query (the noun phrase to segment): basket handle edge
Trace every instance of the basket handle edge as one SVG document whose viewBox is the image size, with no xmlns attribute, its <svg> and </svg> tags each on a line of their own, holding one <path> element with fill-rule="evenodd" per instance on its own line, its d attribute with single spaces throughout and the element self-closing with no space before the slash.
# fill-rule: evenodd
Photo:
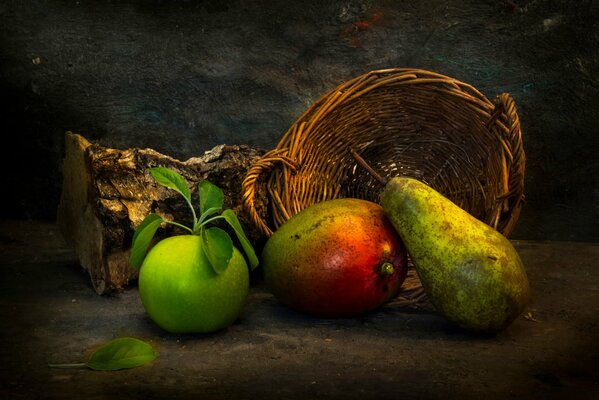
<svg viewBox="0 0 599 400">
<path fill-rule="evenodd" d="M 243 207 L 249 215 L 253 223 L 257 226 L 260 231 L 268 237 L 272 235 L 273 231 L 258 213 L 254 200 L 256 195 L 256 185 L 262 173 L 272 169 L 279 163 L 283 163 L 293 171 L 297 170 L 298 166 L 295 161 L 288 157 L 288 148 L 276 148 L 267 152 L 250 167 L 247 172 L 242 183 L 242 193 Z"/>
<path fill-rule="evenodd" d="M 506 117 L 500 119 L 506 121 L 504 139 L 504 149 L 508 150 L 508 154 L 510 167 L 510 174 L 505 178 L 508 183 L 508 191 L 505 195 L 504 202 L 508 202 L 512 204 L 504 204 L 505 207 L 511 210 L 511 214 L 507 221 L 502 221 L 501 231 L 506 237 L 510 235 L 514 228 L 518 219 L 524 199 L 524 186 L 525 164 L 526 159 L 523 144 L 520 120 L 517 111 L 515 101 L 509 93 L 502 93 L 495 98 L 494 107 L 488 126 L 492 125 L 502 114 Z"/>
</svg>

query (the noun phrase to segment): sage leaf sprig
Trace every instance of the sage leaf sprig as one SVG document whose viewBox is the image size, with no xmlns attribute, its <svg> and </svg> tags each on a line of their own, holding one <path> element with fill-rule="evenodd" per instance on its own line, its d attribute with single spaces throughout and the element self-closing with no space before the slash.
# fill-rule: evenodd
<svg viewBox="0 0 599 400">
<path fill-rule="evenodd" d="M 139 339 L 128 337 L 124 337 L 112 340 L 100 347 L 92 353 L 88 361 L 84 363 L 56 364 L 48 364 L 52 368 L 87 368 L 100 371 L 113 371 L 137 367 L 148 363 L 156 359 L 160 354 L 154 350 L 151 345 Z"/>
<path fill-rule="evenodd" d="M 189 234 L 202 236 L 203 251 L 215 272 L 219 274 L 225 271 L 233 254 L 234 245 L 228 233 L 219 227 L 206 227 L 217 219 L 224 219 L 231 227 L 235 233 L 246 255 L 252 270 L 258 266 L 259 261 L 251 244 L 244 232 L 235 212 L 230 209 L 223 210 L 224 194 L 219 187 L 206 180 L 200 182 L 198 186 L 199 200 L 199 218 L 192 202 L 191 192 L 184 178 L 174 170 L 162 167 L 155 167 L 148 170 L 158 184 L 174 190 L 183 196 L 191 210 L 193 219 L 191 227 L 172 221 L 166 220 L 154 213 L 149 214 L 136 229 L 133 237 L 130 263 L 136 269 L 141 267 L 149 246 L 157 230 L 162 223 L 172 224 L 186 230 Z"/>
</svg>

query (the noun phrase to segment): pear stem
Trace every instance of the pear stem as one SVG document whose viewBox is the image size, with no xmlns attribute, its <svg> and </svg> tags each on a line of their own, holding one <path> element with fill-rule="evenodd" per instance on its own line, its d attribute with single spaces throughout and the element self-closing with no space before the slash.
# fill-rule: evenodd
<svg viewBox="0 0 599 400">
<path fill-rule="evenodd" d="M 350 152 L 357 162 L 373 176 L 377 181 L 383 185 L 386 185 L 389 181 L 386 179 L 377 172 L 352 148 L 351 147 Z"/>
<path fill-rule="evenodd" d="M 394 274 L 395 273 L 395 269 L 392 263 L 388 262 L 384 262 L 380 267 L 380 268 L 379 272 L 381 276 L 389 276 Z"/>
</svg>

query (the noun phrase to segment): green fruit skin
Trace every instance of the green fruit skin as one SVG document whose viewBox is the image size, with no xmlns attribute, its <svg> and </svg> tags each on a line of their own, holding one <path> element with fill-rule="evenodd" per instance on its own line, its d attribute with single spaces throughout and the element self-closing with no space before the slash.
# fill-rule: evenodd
<svg viewBox="0 0 599 400">
<path fill-rule="evenodd" d="M 497 332 L 507 327 L 524 309 L 529 299 L 529 285 L 526 273 L 518 253 L 508 239 L 496 230 L 475 218 L 435 190 L 415 179 L 399 177 L 389 181 L 381 195 L 381 204 L 406 245 L 427 296 L 438 311 L 448 319 L 468 330 L 490 333 Z"/>
<path fill-rule="evenodd" d="M 397 233 L 378 204 L 358 199 L 344 198 L 317 203 L 295 215 L 275 231 L 264 246 L 261 261 L 265 284 L 280 302 L 298 311 L 321 317 L 351 317 L 375 309 L 396 296 L 406 276 L 407 270 L 407 252 Z M 384 263 L 393 263 L 393 272 L 388 275 L 379 272 Z"/>
<path fill-rule="evenodd" d="M 140 270 L 139 279 L 139 291 L 142 303 L 148 314 L 155 323 L 165 330 L 174 333 L 207 333 L 217 331 L 231 325 L 238 317 L 242 311 L 249 291 L 249 271 L 245 260 L 240 252 L 235 248 L 227 269 L 222 274 L 216 274 L 202 251 L 202 241 L 200 236 L 192 235 L 183 235 L 166 238 L 154 246 L 147 255 Z"/>
</svg>

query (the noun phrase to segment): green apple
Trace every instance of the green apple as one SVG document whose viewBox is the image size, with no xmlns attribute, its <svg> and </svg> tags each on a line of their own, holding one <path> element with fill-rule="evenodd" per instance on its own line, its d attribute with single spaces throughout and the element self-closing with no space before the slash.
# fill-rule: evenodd
<svg viewBox="0 0 599 400">
<path fill-rule="evenodd" d="M 216 331 L 231 325 L 242 312 L 249 289 L 249 271 L 245 260 L 240 252 L 235 248 L 226 270 L 219 274 L 215 272 L 203 251 L 202 237 L 195 235 L 182 235 L 166 238 L 153 247 L 147 255 L 140 270 L 139 281 L 139 292 L 144 308 L 153 321 L 162 328 L 172 333 L 203 333 Z"/>
<path fill-rule="evenodd" d="M 151 319 L 162 328 L 172 333 L 209 333 L 225 328 L 236 320 L 242 311 L 249 291 L 249 270 L 245 258 L 234 245 L 228 233 L 219 227 L 207 227 L 208 224 L 218 219 L 224 219 L 237 236 L 252 269 L 258 265 L 258 260 L 251 244 L 246 236 L 236 215 L 231 209 L 222 210 L 224 197 L 223 193 L 219 188 L 207 181 L 202 181 L 198 186 L 199 218 L 192 204 L 192 194 L 183 177 L 175 171 L 160 166 L 148 170 L 158 183 L 174 190 L 183 196 L 191 209 L 193 220 L 191 228 L 176 222 L 163 219 L 159 214 L 150 213 L 138 226 L 133 237 L 130 262 L 133 268 L 140 268 L 138 284 L 142 303 Z M 148 248 L 157 230 L 164 223 L 174 225 L 189 232 L 189 234 L 169 237 L 160 241 L 146 254 Z"/>
</svg>

